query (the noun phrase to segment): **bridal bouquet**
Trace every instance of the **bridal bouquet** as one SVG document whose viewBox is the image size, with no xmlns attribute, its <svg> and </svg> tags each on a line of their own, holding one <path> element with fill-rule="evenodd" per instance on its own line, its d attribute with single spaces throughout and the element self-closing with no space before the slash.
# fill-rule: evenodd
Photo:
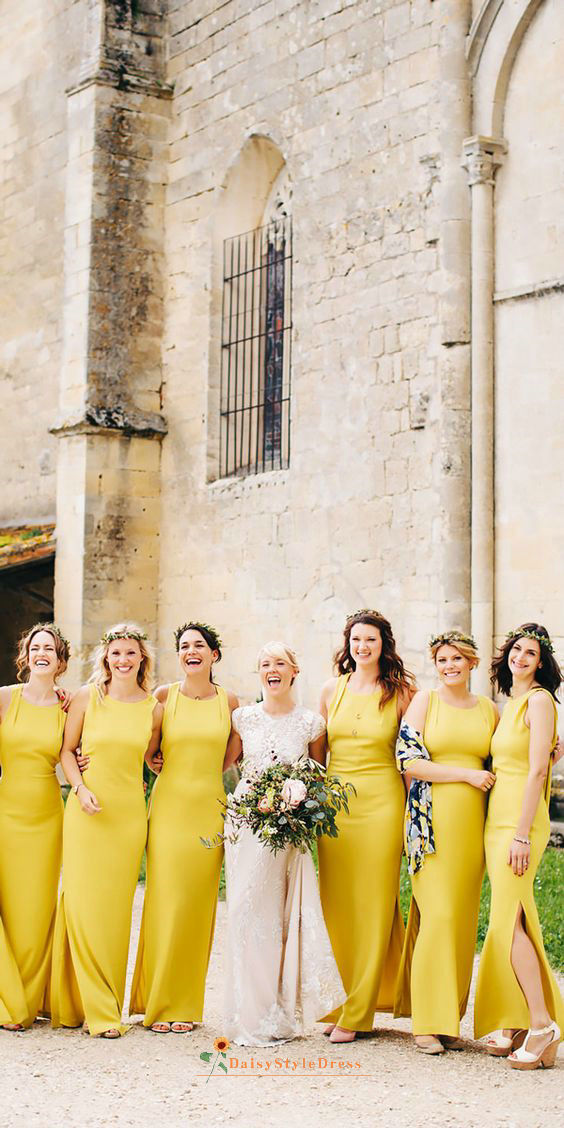
<svg viewBox="0 0 564 1128">
<path fill-rule="evenodd" d="M 343 809 L 347 814 L 349 795 L 356 791 L 351 783 L 343 783 L 336 777 L 328 777 L 325 768 L 315 761 L 309 760 L 291 764 L 275 763 L 261 774 L 240 780 L 234 792 L 227 796 L 225 804 L 225 834 L 219 834 L 212 840 L 201 838 L 202 843 L 209 848 L 220 845 L 225 839 L 236 842 L 241 829 L 249 829 L 275 853 L 289 845 L 296 847 L 303 852 L 312 848 L 315 839 L 325 835 L 337 837 L 336 815 Z"/>
</svg>

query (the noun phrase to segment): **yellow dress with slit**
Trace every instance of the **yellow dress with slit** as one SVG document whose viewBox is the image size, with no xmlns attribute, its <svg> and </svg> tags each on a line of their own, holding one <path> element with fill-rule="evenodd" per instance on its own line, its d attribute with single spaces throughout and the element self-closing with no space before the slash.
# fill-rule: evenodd
<svg viewBox="0 0 564 1128">
<path fill-rule="evenodd" d="M 31 1025 L 38 1014 L 49 1013 L 49 985 L 53 936 L 61 861 L 63 810 L 60 788 L 56 773 L 66 717 L 59 704 L 40 706 L 24 701 L 23 686 L 13 687 L 9 706 L 0 727 L 0 761 L 2 772 L 0 783 L 0 1024 Z"/>
<path fill-rule="evenodd" d="M 150 742 L 155 698 L 151 695 L 135 703 L 122 702 L 107 696 L 101 697 L 96 687 L 91 685 L 82 734 L 82 751 L 91 759 L 83 781 L 97 798 L 101 811 L 94 815 L 85 814 L 72 791 L 67 801 L 63 832 L 63 883 L 55 930 L 51 1000 L 53 1025 L 75 1027 L 86 1020 L 91 1036 L 113 1029 L 126 1032 L 122 1018 L 133 899 L 148 831 L 142 774 L 144 755 Z"/>
<path fill-rule="evenodd" d="M 212 838 L 223 830 L 222 800 L 226 799 L 221 774 L 231 723 L 227 694 L 220 686 L 215 697 L 197 701 L 182 695 L 179 682 L 170 687 L 164 711 L 162 734 L 163 767 L 152 796 L 148 836 L 146 894 L 129 1012 L 144 1014 L 145 1027 L 158 1022 L 202 1021 L 205 983 L 213 939 L 223 848 L 206 849 L 199 837 Z"/>
<path fill-rule="evenodd" d="M 466 1010 L 472 975 L 484 863 L 484 828 L 487 794 L 467 783 L 434 783 L 432 787 L 432 813 L 435 853 L 426 855 L 422 868 L 412 876 L 412 895 L 395 1007 L 396 1016 L 412 1015 L 413 1035 L 435 1035 L 458 1036 L 460 1019 Z M 422 738 L 433 763 L 483 771 L 489 755 L 496 715 L 493 703 L 487 697 L 480 697 L 472 708 L 458 708 L 442 701 L 437 691 L 431 691 Z"/>
<path fill-rule="evenodd" d="M 531 847 L 529 867 L 522 876 L 515 875 L 508 862 L 509 848 L 518 823 L 529 767 L 529 747 L 530 731 L 524 722 L 530 696 L 536 692 L 546 693 L 554 709 L 554 746 L 557 736 L 557 713 L 553 698 L 546 690 L 534 688 L 527 693 L 506 703 L 492 743 L 493 770 L 496 774 L 496 782 L 490 796 L 485 832 L 486 862 L 491 885 L 491 907 L 489 924 L 479 967 L 474 1016 L 475 1036 L 479 1038 L 498 1029 L 527 1028 L 531 1025 L 528 1008 L 511 963 L 511 951 L 515 922 L 520 906 L 524 912 L 527 934 L 534 944 L 540 965 L 543 990 L 548 1011 L 564 1033 L 564 1001 L 546 957 L 534 894 L 534 879 L 550 835 L 548 804 L 550 793 L 550 766 L 530 831 Z"/>
<path fill-rule="evenodd" d="M 350 693 L 347 688 L 349 674 L 338 679 L 335 693 L 328 710 L 329 774 L 354 784 L 357 794 L 350 797 L 350 813 L 338 815 L 339 836 L 334 839 L 323 836 L 319 841 L 319 873 L 322 907 L 332 947 L 347 996 L 347 1001 L 324 1019 L 350 1030 L 367 1031 L 372 1029 L 375 1012 L 392 1010 L 405 928 L 399 906 L 399 880 L 403 841 L 405 790 L 395 762 L 395 746 L 398 730 L 396 696 L 379 709 L 381 691 L 366 695 Z"/>
</svg>

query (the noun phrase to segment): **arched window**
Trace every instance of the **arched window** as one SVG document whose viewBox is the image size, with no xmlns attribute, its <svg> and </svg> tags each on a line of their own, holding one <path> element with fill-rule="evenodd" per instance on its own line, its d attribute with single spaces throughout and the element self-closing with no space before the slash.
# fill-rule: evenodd
<svg viewBox="0 0 564 1128">
<path fill-rule="evenodd" d="M 290 448 L 291 327 L 292 238 L 288 176 L 279 151 L 268 139 L 253 137 L 229 177 L 222 203 L 231 215 L 235 231 L 223 237 L 219 403 L 219 448 L 218 471 L 220 477 L 245 475 L 285 468 L 289 465 Z M 251 178 L 254 197 L 234 216 L 234 198 Z M 256 217 L 254 225 L 241 232 L 242 221 L 253 210 Z M 258 199 L 257 180 L 262 180 L 262 201 Z"/>
</svg>

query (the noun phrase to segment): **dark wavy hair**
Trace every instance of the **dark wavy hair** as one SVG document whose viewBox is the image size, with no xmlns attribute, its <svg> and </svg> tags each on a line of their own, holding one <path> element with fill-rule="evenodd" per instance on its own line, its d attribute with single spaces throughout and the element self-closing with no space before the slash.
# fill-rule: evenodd
<svg viewBox="0 0 564 1128">
<path fill-rule="evenodd" d="M 538 684 L 549 691 L 554 698 L 558 701 L 557 692 L 563 679 L 561 670 L 551 650 L 550 636 L 544 625 L 531 622 L 523 624 L 508 636 L 491 662 L 490 679 L 492 686 L 505 696 L 510 696 L 513 680 L 508 660 L 510 651 L 519 639 L 528 636 L 528 632 L 535 632 L 540 646 L 541 664 L 537 669 L 535 677 Z M 542 643 L 545 637 L 548 645 Z"/>
<path fill-rule="evenodd" d="M 396 645 L 390 622 L 379 611 L 361 610 L 349 616 L 346 620 L 342 646 L 336 651 L 333 661 L 335 670 L 341 675 L 354 672 L 356 665 L 350 651 L 350 637 L 352 629 L 359 623 L 375 627 L 380 633 L 382 641 L 382 650 L 379 661 L 379 681 L 382 691 L 379 705 L 381 709 L 392 699 L 395 693 L 407 692 L 410 697 L 415 690 L 415 676 L 405 668 L 403 662 L 396 650 Z"/>
</svg>

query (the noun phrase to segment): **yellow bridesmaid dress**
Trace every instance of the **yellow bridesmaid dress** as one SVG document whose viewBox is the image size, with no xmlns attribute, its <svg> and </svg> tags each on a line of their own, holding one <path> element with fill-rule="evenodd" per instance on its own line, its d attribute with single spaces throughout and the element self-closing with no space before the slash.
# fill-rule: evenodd
<svg viewBox="0 0 564 1128">
<path fill-rule="evenodd" d="M 61 862 L 63 810 L 60 788 L 55 772 L 64 732 L 65 716 L 59 705 L 40 706 L 24 701 L 23 686 L 13 687 L 8 711 L 0 726 L 0 762 L 2 769 L 0 784 L 0 1025 L 11 1024 L 31 1025 L 38 1014 L 48 1014 L 52 946 Z"/>
<path fill-rule="evenodd" d="M 539 961 L 546 1005 L 552 1018 L 564 1032 L 564 1003 L 546 956 L 534 894 L 534 879 L 549 838 L 550 826 L 548 807 L 550 792 L 550 767 L 530 831 L 531 849 L 529 868 L 522 876 L 515 875 L 508 862 L 509 848 L 520 817 L 523 795 L 529 768 L 529 747 L 530 731 L 524 720 L 531 694 L 538 692 L 546 693 L 554 709 L 554 747 L 557 737 L 557 714 L 554 699 L 546 690 L 535 687 L 525 694 L 506 703 L 492 743 L 493 769 L 496 774 L 496 782 L 490 796 L 485 831 L 486 862 L 491 885 L 491 907 L 489 924 L 479 968 L 474 1017 L 475 1036 L 479 1038 L 498 1029 L 527 1029 L 531 1023 L 528 1008 L 511 963 L 511 949 L 516 917 L 521 906 L 525 916 L 527 933 L 534 945 Z"/>
<path fill-rule="evenodd" d="M 226 691 L 219 686 L 215 697 L 203 700 L 190 699 L 180 692 L 180 682 L 170 686 L 164 712 L 162 732 L 163 767 L 152 796 L 147 851 L 147 877 L 145 901 L 129 1012 L 144 1014 L 144 1026 L 167 1022 L 202 1021 L 205 983 L 213 938 L 223 849 L 205 849 L 199 837 L 209 838 L 223 831 L 223 814 L 220 804 L 225 798 L 222 777 L 223 762 L 231 727 L 230 713 Z"/>
<path fill-rule="evenodd" d="M 121 1020 L 134 895 L 147 832 L 147 825 L 142 773 L 144 756 L 150 741 L 155 698 L 151 695 L 135 704 L 119 701 L 107 696 L 101 697 L 96 686 L 92 686 L 83 725 L 82 750 L 91 759 L 83 782 L 95 795 L 102 810 L 94 815 L 85 814 L 72 791 L 67 801 L 63 832 L 63 876 L 62 895 L 57 915 L 53 955 L 52 998 L 52 1025 L 76 1027 L 86 1020 L 91 1036 L 113 1029 L 126 1032 Z"/>
<path fill-rule="evenodd" d="M 426 855 L 422 868 L 412 876 L 412 898 L 398 984 L 395 1016 L 412 1015 L 413 1035 L 433 1035 L 458 1036 L 460 1019 L 466 1010 L 472 975 L 484 863 L 483 837 L 487 794 L 467 783 L 432 783 L 432 816 L 436 853 Z M 430 695 L 422 739 L 434 763 L 484 771 L 495 727 L 496 713 L 492 701 L 481 695 L 473 708 L 458 708 L 443 701 L 435 690 Z"/>
<path fill-rule="evenodd" d="M 338 677 L 336 691 L 328 709 L 329 776 L 335 775 L 353 784 L 357 794 L 350 797 L 350 814 L 341 813 L 338 820 L 339 836 L 335 840 L 324 836 L 319 841 L 319 872 L 322 907 L 334 955 L 348 997 L 345 1004 L 324 1019 L 347 1029 L 361 1031 L 372 1030 L 375 1011 L 392 1011 L 398 969 L 402 950 L 404 927 L 399 906 L 399 879 L 402 850 L 405 790 L 395 764 L 395 746 L 398 730 L 396 696 L 379 709 L 381 690 L 367 696 L 347 691 L 349 675 Z"/>
</svg>

